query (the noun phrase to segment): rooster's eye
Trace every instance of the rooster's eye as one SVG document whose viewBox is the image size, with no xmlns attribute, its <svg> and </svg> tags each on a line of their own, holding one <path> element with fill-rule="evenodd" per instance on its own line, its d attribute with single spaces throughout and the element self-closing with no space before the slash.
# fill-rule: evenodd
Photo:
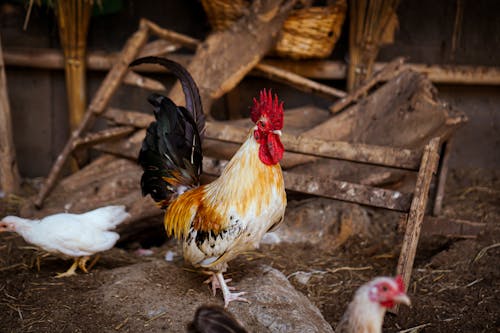
<svg viewBox="0 0 500 333">
<path fill-rule="evenodd" d="M 260 129 L 261 128 L 265 127 L 265 123 L 261 120 L 257 121 L 257 125 Z"/>
<path fill-rule="evenodd" d="M 388 287 L 384 285 L 382 287 L 382 291 L 385 292 L 389 291 L 388 290 Z"/>
</svg>

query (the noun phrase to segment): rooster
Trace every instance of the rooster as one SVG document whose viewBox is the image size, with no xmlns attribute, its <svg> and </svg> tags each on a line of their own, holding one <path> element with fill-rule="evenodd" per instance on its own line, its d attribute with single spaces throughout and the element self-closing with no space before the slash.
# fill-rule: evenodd
<svg viewBox="0 0 500 333">
<path fill-rule="evenodd" d="M 129 217 L 124 206 L 106 206 L 81 214 L 60 213 L 48 216 L 39 220 L 31 220 L 14 216 L 5 216 L 0 223 L 0 232 L 15 232 L 22 236 L 26 242 L 37 246 L 46 252 L 66 258 L 73 258 L 74 262 L 66 272 L 57 274 L 57 278 L 73 276 L 78 266 L 86 274 L 97 260 L 98 255 L 87 269 L 86 263 L 92 255 L 111 249 L 120 237 L 118 233 L 110 231 Z"/>
<path fill-rule="evenodd" d="M 399 304 L 411 305 L 410 300 L 406 294 L 404 284 L 400 275 L 395 278 L 387 277 L 378 277 L 363 285 L 357 290 L 342 319 L 336 329 L 336 333 L 381 333 L 384 316 L 387 309 Z"/>
<path fill-rule="evenodd" d="M 198 90 L 191 76 L 181 65 L 166 59 L 154 57 L 146 57 L 134 61 L 131 66 L 146 63 L 155 63 L 164 66 L 179 78 L 186 98 L 186 107 L 177 106 L 168 98 L 154 93 L 148 100 L 153 106 L 156 120 L 148 128 L 138 159 L 144 171 L 141 180 L 142 195 L 149 194 L 159 206 L 165 208 L 164 223 L 167 235 L 182 239 L 184 259 L 210 276 L 206 283 L 211 283 L 214 296 L 217 289 L 221 288 L 226 308 L 231 301 L 248 301 L 242 297 L 245 293 L 232 293 L 223 275 L 228 266 L 228 262 L 244 251 L 257 248 L 264 234 L 278 225 L 283 219 L 287 200 L 280 163 L 284 150 L 280 138 L 283 121 L 283 103 L 269 91 L 261 91 L 259 100 L 254 99 L 250 119 L 256 124 L 251 130 L 246 140 L 228 163 L 218 179 L 211 183 L 200 186 L 199 181 L 202 170 L 202 154 L 201 141 L 203 137 L 205 121 Z"/>
</svg>

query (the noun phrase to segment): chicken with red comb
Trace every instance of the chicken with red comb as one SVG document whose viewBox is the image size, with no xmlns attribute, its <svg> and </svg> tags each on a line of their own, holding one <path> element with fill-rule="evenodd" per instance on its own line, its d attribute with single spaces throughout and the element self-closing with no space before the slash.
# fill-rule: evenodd
<svg viewBox="0 0 500 333">
<path fill-rule="evenodd" d="M 199 185 L 199 181 L 202 170 L 202 144 L 205 122 L 198 90 L 189 72 L 180 65 L 168 59 L 149 57 L 136 60 L 131 65 L 146 63 L 155 63 L 166 67 L 180 79 L 186 99 L 186 107 L 178 106 L 167 97 L 155 93 L 150 100 L 157 120 L 149 125 L 138 160 L 144 171 L 141 181 L 141 187 L 144 195 L 149 194 L 161 208 L 165 208 L 164 223 L 167 234 L 182 240 L 184 259 L 210 276 L 206 283 L 211 283 L 213 294 L 220 288 L 223 294 L 225 307 L 232 301 L 246 301 L 241 293 L 232 292 L 223 276 L 228 266 L 228 262 L 243 252 L 257 248 L 264 234 L 282 222 L 287 201 L 280 162 L 284 149 L 280 139 L 284 116 L 283 105 L 270 91 L 261 90 L 259 99 L 255 99 L 251 111 L 251 118 L 255 125 L 248 134 L 247 138 L 222 171 L 220 177 L 208 184 Z"/>
<path fill-rule="evenodd" d="M 404 304 L 410 306 L 411 304 L 410 300 L 406 293 L 402 277 L 398 275 L 396 278 L 388 277 L 378 277 L 361 286 L 356 292 L 353 298 L 336 329 L 336 333 L 381 333 L 384 317 L 387 309 L 393 307 L 397 304 Z"/>
</svg>

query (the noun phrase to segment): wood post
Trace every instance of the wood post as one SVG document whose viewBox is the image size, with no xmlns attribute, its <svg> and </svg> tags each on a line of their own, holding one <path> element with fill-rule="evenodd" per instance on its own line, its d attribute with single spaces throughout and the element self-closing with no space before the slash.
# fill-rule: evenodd
<svg viewBox="0 0 500 333">
<path fill-rule="evenodd" d="M 16 158 L 15 148 L 13 140 L 12 123 L 10 106 L 8 96 L 7 82 L 5 73 L 5 69 L 1 41 L 0 37 L 0 187 L 6 194 L 18 193 L 20 189 L 20 177 L 17 165 Z"/>
<path fill-rule="evenodd" d="M 437 175 L 437 187 L 435 192 L 435 196 L 433 205 L 432 216 L 438 216 L 441 212 L 444 195 L 449 161 L 451 148 L 453 139 L 450 138 L 444 142 L 443 142 L 441 150 L 441 156 L 438 170 Z"/>
<path fill-rule="evenodd" d="M 424 149 L 421 164 L 416 183 L 414 194 L 411 205 L 406 224 L 405 232 L 397 268 L 397 274 L 401 275 L 405 284 L 406 288 L 408 288 L 411 276 L 415 256 L 429 195 L 429 191 L 433 174 L 436 173 L 439 161 L 439 154 L 440 138 L 437 137 L 432 139 Z M 395 307 L 394 312 L 397 313 L 399 307 Z"/>
</svg>

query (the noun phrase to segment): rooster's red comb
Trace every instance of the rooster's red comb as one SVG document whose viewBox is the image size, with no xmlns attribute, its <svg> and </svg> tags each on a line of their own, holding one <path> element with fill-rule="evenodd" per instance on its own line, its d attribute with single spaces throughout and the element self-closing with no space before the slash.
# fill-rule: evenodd
<svg viewBox="0 0 500 333">
<path fill-rule="evenodd" d="M 403 279 L 401 275 L 397 275 L 395 279 L 395 281 L 398 286 L 399 291 L 401 292 L 405 292 L 405 285 Z"/>
<path fill-rule="evenodd" d="M 283 119 L 284 115 L 283 108 L 283 102 L 278 100 L 278 96 L 275 94 L 273 100 L 273 96 L 271 90 L 266 91 L 266 88 L 260 91 L 260 98 L 258 101 L 255 97 L 253 100 L 254 103 L 251 109 L 251 120 L 255 123 L 263 117 L 267 118 L 271 124 L 274 130 L 281 130 L 283 127 Z"/>
</svg>

